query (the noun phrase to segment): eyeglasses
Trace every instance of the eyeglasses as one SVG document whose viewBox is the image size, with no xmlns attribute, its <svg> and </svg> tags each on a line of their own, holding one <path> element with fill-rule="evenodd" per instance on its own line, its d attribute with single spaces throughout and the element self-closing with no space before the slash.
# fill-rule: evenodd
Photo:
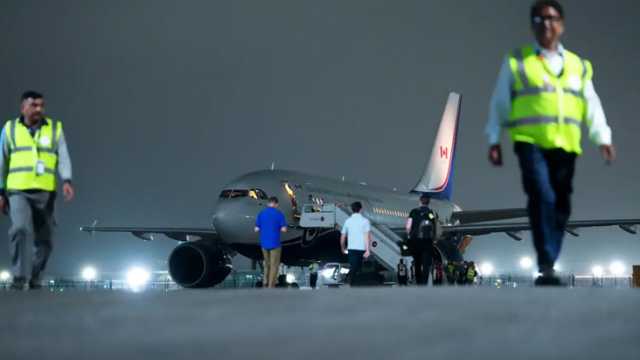
<svg viewBox="0 0 640 360">
<path fill-rule="evenodd" d="M 536 24 L 541 24 L 545 22 L 545 21 L 549 21 L 549 23 L 554 24 L 560 20 L 560 18 L 555 16 L 545 15 L 547 16 L 536 16 L 533 18 L 533 22 Z"/>
</svg>

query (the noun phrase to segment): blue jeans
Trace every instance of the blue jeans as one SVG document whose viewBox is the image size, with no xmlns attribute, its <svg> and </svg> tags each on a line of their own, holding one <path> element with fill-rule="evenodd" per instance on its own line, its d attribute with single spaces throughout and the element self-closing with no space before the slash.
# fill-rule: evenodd
<svg viewBox="0 0 640 360">
<path fill-rule="evenodd" d="M 538 146 L 522 142 L 515 142 L 514 149 L 518 157 L 521 170 L 523 187 L 528 197 L 528 210 L 534 244 L 538 258 L 538 264 L 541 271 L 552 269 L 559 256 L 564 238 L 565 228 L 571 213 L 570 197 L 572 193 L 572 183 L 577 155 L 573 153 L 568 153 L 561 149 L 542 150 Z"/>
<path fill-rule="evenodd" d="M 349 266 L 349 270 L 348 277 L 350 278 L 350 282 L 351 286 L 354 286 L 356 282 L 356 277 L 359 270 L 361 262 L 363 258 L 365 251 L 363 250 L 355 250 L 349 249 L 348 252 Z"/>
</svg>

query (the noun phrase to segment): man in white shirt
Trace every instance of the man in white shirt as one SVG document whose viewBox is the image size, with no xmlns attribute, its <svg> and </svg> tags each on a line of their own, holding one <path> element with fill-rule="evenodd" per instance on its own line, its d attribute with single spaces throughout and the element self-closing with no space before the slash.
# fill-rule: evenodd
<svg viewBox="0 0 640 360">
<path fill-rule="evenodd" d="M 370 256 L 370 221 L 362 215 L 362 204 L 358 202 L 351 203 L 352 214 L 345 222 L 342 228 L 341 243 L 342 252 L 345 253 L 348 248 L 348 255 L 350 268 L 348 276 L 351 282 L 351 286 L 354 286 L 356 282 L 356 276 L 359 270 L 362 259 Z M 348 237 L 348 246 L 345 246 L 345 241 Z"/>
<path fill-rule="evenodd" d="M 561 285 L 552 268 L 560 253 L 564 235 L 564 229 L 571 213 L 570 199 L 576 159 L 582 152 L 580 145 L 582 122 L 588 126 L 590 139 L 597 144 L 607 165 L 615 159 L 615 150 L 612 144 L 611 131 L 607 123 L 601 103 L 592 83 L 593 69 L 590 62 L 565 49 L 558 40 L 564 29 L 564 10 L 558 2 L 553 0 L 541 0 L 531 5 L 530 22 L 536 39 L 535 43 L 509 53 L 504 60 L 491 102 L 486 132 L 489 142 L 489 161 L 496 166 L 502 166 L 500 139 L 503 126 L 508 129 L 521 168 L 523 187 L 528 196 L 529 217 L 541 275 L 536 281 L 536 285 Z"/>
</svg>

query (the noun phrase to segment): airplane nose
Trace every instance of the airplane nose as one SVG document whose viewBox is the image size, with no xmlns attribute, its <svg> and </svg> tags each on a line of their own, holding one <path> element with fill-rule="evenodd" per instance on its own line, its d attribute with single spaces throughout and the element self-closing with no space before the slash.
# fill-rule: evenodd
<svg viewBox="0 0 640 360">
<path fill-rule="evenodd" d="M 241 201 L 237 202 L 237 199 L 228 199 L 230 200 L 220 201 L 214 214 L 212 220 L 213 226 L 220 235 L 224 238 L 232 238 L 241 234 L 253 233 L 255 222 L 257 215 L 261 209 L 257 204 L 251 204 Z"/>
</svg>

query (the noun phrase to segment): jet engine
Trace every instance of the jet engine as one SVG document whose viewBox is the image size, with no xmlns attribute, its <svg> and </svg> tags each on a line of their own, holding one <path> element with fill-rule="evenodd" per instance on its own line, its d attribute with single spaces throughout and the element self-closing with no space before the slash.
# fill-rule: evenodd
<svg viewBox="0 0 640 360">
<path fill-rule="evenodd" d="M 168 261 L 168 268 L 169 274 L 174 282 L 180 286 L 186 288 L 205 288 L 212 287 L 222 282 L 230 273 L 232 269 L 231 259 L 225 252 L 213 243 L 200 241 L 182 243 L 174 249 L 169 256 Z"/>
</svg>

